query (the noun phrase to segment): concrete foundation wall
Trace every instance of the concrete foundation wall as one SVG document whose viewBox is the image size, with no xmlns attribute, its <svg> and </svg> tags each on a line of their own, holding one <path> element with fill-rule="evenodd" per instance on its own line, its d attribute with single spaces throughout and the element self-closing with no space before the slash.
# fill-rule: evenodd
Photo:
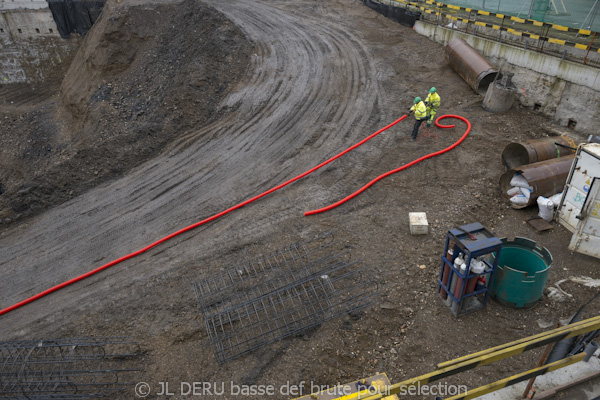
<svg viewBox="0 0 600 400">
<path fill-rule="evenodd" d="M 38 1 L 18 1 L 12 2 L 5 0 L 0 5 L 14 5 L 13 9 L 1 9 L 0 14 L 0 83 L 34 83 L 62 77 L 71 59 L 79 45 L 80 39 L 74 35 L 69 39 L 61 39 L 51 13 L 48 7 L 48 3 L 43 1 L 45 8 L 31 9 L 25 9 L 24 5 L 28 5 L 33 8 L 39 6 Z"/>
<path fill-rule="evenodd" d="M 434 16 L 430 15 L 423 16 L 430 23 L 447 27 L 454 26 L 454 30 L 473 36 L 478 36 L 489 39 L 493 42 L 498 42 L 522 48 L 526 47 L 529 50 L 539 53 L 539 49 L 543 49 L 543 53 L 547 55 L 556 57 L 560 59 L 566 59 L 581 64 L 585 58 L 587 64 L 596 67 L 600 66 L 600 53 L 563 45 L 517 35 L 504 31 L 500 31 L 496 29 L 474 25 L 473 23 L 465 23 L 461 21 L 453 21 L 449 22 L 445 20 L 438 24 Z M 538 30 L 533 29 L 537 34 L 541 34 Z"/>
<path fill-rule="evenodd" d="M 15 41 L 24 40 L 37 37 L 60 37 L 57 28 L 50 10 L 46 7 L 46 9 L 34 10 L 24 10 L 2 11 L 0 21 L 0 37 L 7 37 Z"/>
<path fill-rule="evenodd" d="M 7 10 L 28 9 L 30 10 L 35 9 L 48 9 L 48 4 L 46 0 L 0 0 L 0 10 Z"/>
<path fill-rule="evenodd" d="M 597 134 L 600 123 L 600 69 L 572 62 L 555 57 L 527 50 L 457 31 L 418 21 L 414 28 L 417 32 L 445 46 L 452 39 L 456 37 L 463 39 L 504 73 L 515 73 L 513 81 L 517 87 L 517 97 L 520 103 L 551 117 L 564 127 L 569 126 L 581 133 Z"/>
</svg>

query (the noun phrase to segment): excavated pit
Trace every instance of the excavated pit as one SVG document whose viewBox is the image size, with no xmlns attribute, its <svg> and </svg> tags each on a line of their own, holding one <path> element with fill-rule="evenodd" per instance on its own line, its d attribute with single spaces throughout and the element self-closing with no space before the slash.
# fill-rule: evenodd
<svg viewBox="0 0 600 400">
<path fill-rule="evenodd" d="M 402 116 L 417 96 L 423 97 L 435 85 L 443 101 L 438 114 L 458 114 L 470 119 L 473 131 L 458 148 L 380 181 L 355 199 L 330 212 L 305 218 L 302 212 L 334 203 L 383 173 L 455 142 L 465 130 L 460 121 L 455 129 L 422 129 L 416 142 L 409 142 L 412 117 L 311 175 L 226 216 L 188 232 L 149 251 L 0 317 L 0 340 L 78 337 L 131 336 L 141 343 L 138 380 L 150 384 L 154 398 L 166 380 L 172 390 L 184 382 L 212 382 L 245 385 L 333 385 L 385 372 L 393 383 L 432 371 L 437 363 L 544 331 L 572 314 L 595 293 L 591 289 L 568 281 L 560 286 L 574 297 L 560 304 L 544 295 L 534 310 L 516 311 L 489 300 L 485 309 L 457 320 L 440 300 L 435 286 L 447 229 L 477 221 L 500 237 L 526 236 L 548 248 L 555 260 L 547 282 L 597 273 L 597 260 L 567 251 L 570 234 L 557 225 L 551 233 L 537 234 L 522 221 L 538 213 L 535 209 L 512 210 L 497 186 L 503 168 L 500 155 L 506 144 L 544 137 L 556 127 L 544 117 L 517 106 L 500 115 L 481 110 L 481 97 L 444 61 L 443 47 L 364 6 L 362 1 L 263 0 L 149 1 L 108 1 L 105 15 L 86 36 L 61 86 L 48 87 L 47 95 L 30 98 L 23 93 L 17 103 L 0 103 L 1 132 L 0 207 L 3 223 L 0 227 L 0 307 L 6 307 L 139 249 L 163 237 L 269 189 L 317 165 Z M 363 313 L 347 315 L 220 365 L 190 284 L 252 258 L 330 230 L 371 273 L 367 277 L 379 284 L 379 303 Z M 533 351 L 458 378 L 472 389 L 536 364 L 542 353 Z M 410 236 L 408 212 L 427 212 L 429 235 Z M 122 399 L 136 398 L 132 388 Z M 274 399 L 294 398 L 279 393 Z"/>
</svg>

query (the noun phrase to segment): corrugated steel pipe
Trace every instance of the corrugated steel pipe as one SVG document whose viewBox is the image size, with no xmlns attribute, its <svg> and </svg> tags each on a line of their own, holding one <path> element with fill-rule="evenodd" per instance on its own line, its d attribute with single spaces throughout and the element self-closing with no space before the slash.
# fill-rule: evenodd
<svg viewBox="0 0 600 400">
<path fill-rule="evenodd" d="M 490 63 L 465 41 L 461 39 L 456 38 L 449 41 L 445 48 L 444 55 L 446 60 L 453 68 L 469 85 L 477 93 L 484 96 L 489 86 L 494 80 L 498 73 L 498 69 Z"/>
<path fill-rule="evenodd" d="M 558 158 L 575 153 L 578 142 L 574 138 L 567 136 L 559 136 L 555 137 L 528 140 L 521 142 L 514 142 L 507 145 L 502 152 L 502 163 L 507 169 L 511 169 L 530 164 L 555 158 Z"/>
<path fill-rule="evenodd" d="M 520 205 L 510 204 L 514 208 L 521 209 L 534 204 L 539 196 L 549 197 L 562 191 L 566 182 L 575 155 L 572 154 L 565 157 L 557 158 L 543 161 L 511 169 L 500 176 L 500 188 L 504 197 L 509 201 L 510 197 L 507 192 L 511 187 L 510 182 L 514 175 L 518 173 L 522 173 L 522 175 L 528 182 L 532 189 L 528 204 Z"/>
</svg>

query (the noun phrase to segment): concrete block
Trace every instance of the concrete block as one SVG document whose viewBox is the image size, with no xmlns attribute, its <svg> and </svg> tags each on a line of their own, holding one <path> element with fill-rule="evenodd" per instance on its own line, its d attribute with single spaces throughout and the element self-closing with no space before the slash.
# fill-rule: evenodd
<svg viewBox="0 0 600 400">
<path fill-rule="evenodd" d="M 426 213 L 422 212 L 410 212 L 409 217 L 410 229 L 411 235 L 423 235 L 428 234 L 428 223 Z"/>
</svg>

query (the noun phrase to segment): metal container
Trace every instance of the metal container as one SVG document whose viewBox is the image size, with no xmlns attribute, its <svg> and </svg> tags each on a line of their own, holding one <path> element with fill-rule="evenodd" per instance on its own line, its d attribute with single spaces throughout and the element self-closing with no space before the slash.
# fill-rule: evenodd
<svg viewBox="0 0 600 400">
<path fill-rule="evenodd" d="M 568 250 L 575 251 L 595 257 L 600 258 L 600 143 L 581 144 L 571 167 L 557 213 L 558 222 L 573 233 Z"/>
<path fill-rule="evenodd" d="M 498 69 L 490 63 L 466 42 L 458 37 L 449 41 L 445 48 L 444 55 L 447 61 L 453 68 L 469 85 L 477 93 L 484 96 L 489 86 L 495 79 L 498 73 Z"/>
<path fill-rule="evenodd" d="M 521 142 L 516 142 L 508 144 L 504 149 L 502 153 L 502 163 L 508 169 L 516 168 L 526 165 L 555 158 L 559 158 L 567 155 L 574 154 L 577 146 L 576 140 L 568 136 L 553 137 L 538 139 L 534 139 Z"/>
<path fill-rule="evenodd" d="M 521 206 L 513 204 L 511 206 L 518 209 L 524 208 L 535 203 L 539 196 L 549 197 L 562 191 L 565 185 L 575 155 L 567 155 L 569 156 L 539 162 L 508 170 L 500 178 L 500 188 L 504 197 L 509 201 L 510 197 L 507 192 L 511 187 L 510 182 L 513 176 L 518 173 L 522 173 L 522 175 L 528 182 L 532 189 L 529 201 L 527 204 Z"/>
</svg>

